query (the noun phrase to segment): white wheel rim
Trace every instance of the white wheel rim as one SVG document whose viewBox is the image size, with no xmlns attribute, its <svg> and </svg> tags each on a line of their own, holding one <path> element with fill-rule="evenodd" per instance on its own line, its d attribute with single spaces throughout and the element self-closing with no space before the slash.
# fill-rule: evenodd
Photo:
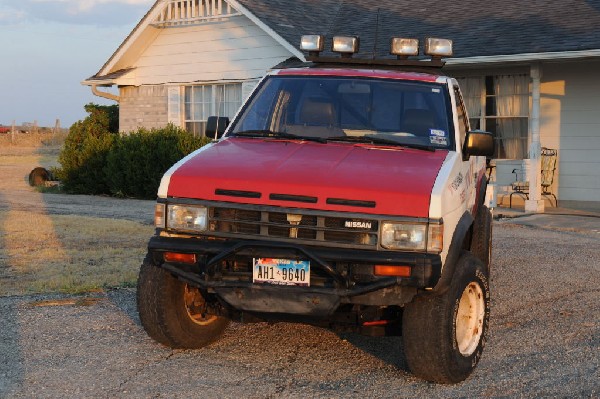
<svg viewBox="0 0 600 399">
<path fill-rule="evenodd" d="M 485 301 L 481 287 L 476 282 L 470 282 L 463 292 L 460 299 L 455 323 L 456 331 L 456 340 L 460 353 L 464 356 L 469 356 L 473 354 L 478 346 L 483 332 L 483 326 L 485 314 Z"/>
</svg>

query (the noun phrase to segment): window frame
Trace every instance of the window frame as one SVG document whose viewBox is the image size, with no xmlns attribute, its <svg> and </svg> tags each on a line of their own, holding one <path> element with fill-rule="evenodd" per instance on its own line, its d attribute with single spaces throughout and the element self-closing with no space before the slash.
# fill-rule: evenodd
<svg viewBox="0 0 600 399">
<path fill-rule="evenodd" d="M 194 135 L 205 137 L 206 122 L 210 116 L 225 116 L 232 119 L 243 103 L 243 82 L 218 82 L 220 83 L 183 85 L 183 97 L 181 102 L 183 106 L 183 123 L 185 130 Z M 234 101 L 225 102 L 227 87 L 234 87 L 238 86 L 237 90 L 239 94 L 238 98 Z M 227 108 L 227 104 L 236 104 L 238 105 L 231 107 L 236 110 L 230 115 L 217 115 L 221 103 L 225 111 Z M 194 99 L 197 88 L 202 88 L 203 101 L 199 102 Z M 194 106 L 201 105 L 202 109 L 198 120 L 195 116 L 198 111 Z M 210 101 L 205 98 L 205 92 L 210 87 Z M 190 101 L 188 101 L 188 89 L 190 92 Z M 219 102 L 219 93 L 223 94 Z M 208 108 L 207 112 L 204 107 Z"/>
<path fill-rule="evenodd" d="M 495 79 L 499 77 L 525 77 L 530 78 L 529 73 L 523 72 L 502 72 L 500 73 L 487 73 L 479 75 L 464 75 L 457 78 L 460 86 L 461 80 L 470 79 L 478 79 L 479 83 L 480 91 L 478 96 L 466 96 L 464 92 L 462 93 L 466 103 L 467 99 L 475 99 L 479 98 L 479 115 L 474 117 L 469 114 L 469 122 L 471 126 L 478 126 L 482 130 L 493 132 L 496 145 L 496 152 L 493 159 L 527 159 L 527 153 L 530 142 L 531 104 L 531 82 L 527 86 L 527 92 L 518 93 L 516 92 L 510 94 L 513 98 L 520 96 L 527 104 L 527 115 L 522 115 L 519 111 L 519 115 L 499 115 L 499 110 L 496 99 L 507 95 L 489 92 L 489 80 L 492 80 L 492 85 L 495 85 Z M 494 121 L 499 119 L 526 120 L 525 124 L 526 128 L 518 139 L 522 142 L 521 148 L 521 154 L 516 157 L 501 157 L 499 152 L 504 146 L 503 142 L 510 138 L 497 136 L 495 130 L 491 125 Z M 493 114 L 488 112 L 492 107 L 495 111 Z M 493 107 L 490 106 L 490 99 L 493 99 Z"/>
</svg>

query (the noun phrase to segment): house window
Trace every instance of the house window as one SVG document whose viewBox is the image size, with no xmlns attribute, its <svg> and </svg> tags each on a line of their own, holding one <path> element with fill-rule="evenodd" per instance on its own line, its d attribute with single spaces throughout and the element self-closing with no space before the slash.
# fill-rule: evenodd
<svg viewBox="0 0 600 399">
<path fill-rule="evenodd" d="M 529 75 L 502 75 L 462 78 L 458 79 L 469 115 L 471 129 L 481 129 L 493 133 L 496 141 L 496 152 L 493 158 L 504 159 L 527 159 L 529 137 L 528 133 L 529 119 Z"/>
<path fill-rule="evenodd" d="M 232 84 L 204 85 L 186 86 L 184 102 L 185 108 L 185 127 L 187 131 L 195 135 L 204 136 L 206 126 L 206 122 L 209 116 L 224 116 L 232 118 L 240 107 L 242 102 L 242 83 L 234 83 Z"/>
</svg>

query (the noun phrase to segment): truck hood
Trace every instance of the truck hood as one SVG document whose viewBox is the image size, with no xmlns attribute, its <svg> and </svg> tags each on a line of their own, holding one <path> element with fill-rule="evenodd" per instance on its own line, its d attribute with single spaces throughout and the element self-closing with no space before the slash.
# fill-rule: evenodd
<svg viewBox="0 0 600 399">
<path fill-rule="evenodd" d="M 257 138 L 228 138 L 194 153 L 172 168 L 164 178 L 161 187 L 166 184 L 167 197 L 184 198 L 311 209 L 428 218 L 431 191 L 441 166 L 448 153 L 442 149 L 432 152 L 407 148 L 331 142 L 326 144 L 303 141 L 278 140 Z"/>
</svg>

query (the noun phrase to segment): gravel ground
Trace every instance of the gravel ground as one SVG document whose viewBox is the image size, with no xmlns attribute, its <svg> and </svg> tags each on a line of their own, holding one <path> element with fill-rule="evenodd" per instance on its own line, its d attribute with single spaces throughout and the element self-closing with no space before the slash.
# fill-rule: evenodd
<svg viewBox="0 0 600 399">
<path fill-rule="evenodd" d="M 232 325 L 221 340 L 206 348 L 194 351 L 172 351 L 150 340 L 140 326 L 135 309 L 135 291 L 126 289 L 75 297 L 55 295 L 0 298 L 0 398 L 129 397 L 275 398 L 284 397 L 351 398 L 450 397 L 600 397 L 600 261 L 600 238 L 598 232 L 580 229 L 576 231 L 540 229 L 516 224 L 512 221 L 495 222 L 492 279 L 492 313 L 489 340 L 481 362 L 473 375 L 465 382 L 451 386 L 426 383 L 407 374 L 399 337 L 378 338 L 336 334 L 314 327 L 284 323 L 276 324 Z"/>
</svg>

